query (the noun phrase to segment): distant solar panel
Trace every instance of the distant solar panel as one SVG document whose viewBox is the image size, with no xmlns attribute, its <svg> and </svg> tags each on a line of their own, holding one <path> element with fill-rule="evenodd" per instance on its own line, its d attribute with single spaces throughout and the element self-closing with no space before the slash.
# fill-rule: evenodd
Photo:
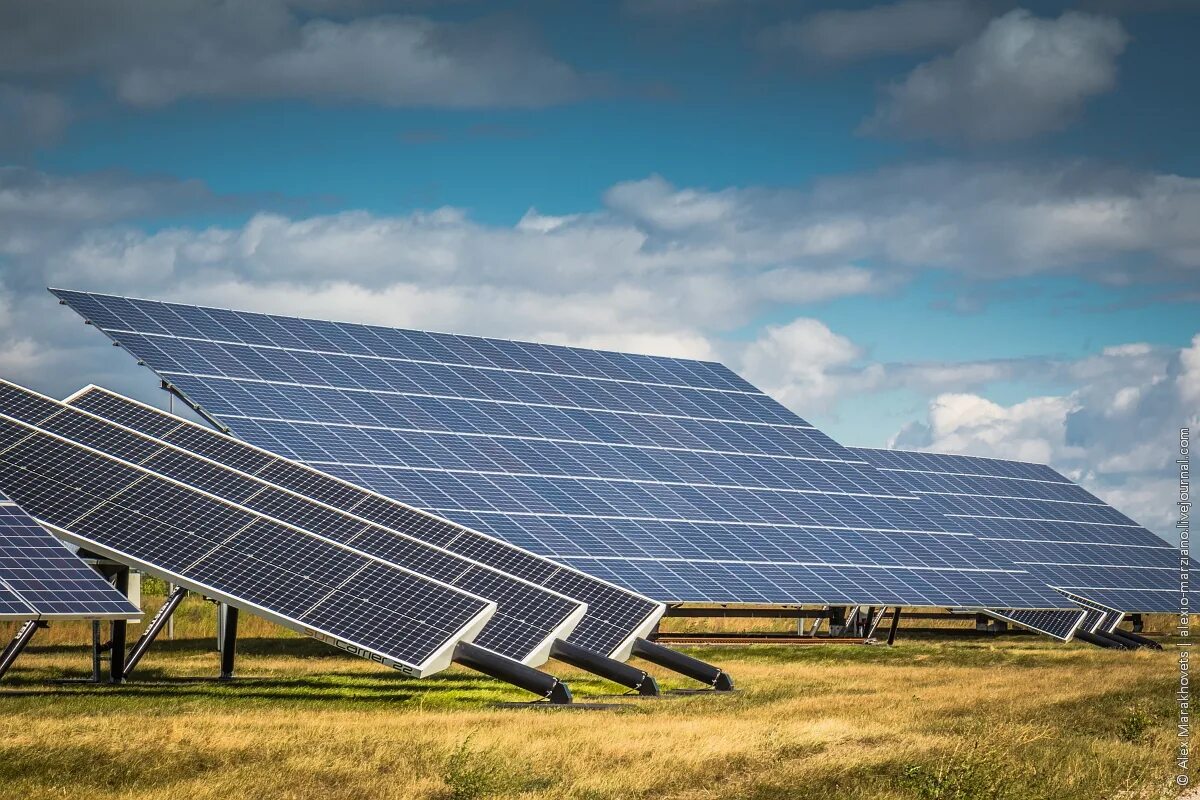
<svg viewBox="0 0 1200 800">
<path fill-rule="evenodd" d="M 1045 465 L 977 457 L 885 450 L 857 449 L 853 452 L 863 457 L 953 521 L 976 534 L 1014 564 L 1070 597 L 1097 603 L 1110 610 L 1134 612 L 1172 612 L 1180 609 L 1179 550 Z"/>
<path fill-rule="evenodd" d="M 719 364 L 264 315 L 58 290 L 51 291 L 159 374 L 186 402 L 254 444 L 659 600 L 686 602 L 1044 608 L 1061 606 L 1062 600 L 939 515 L 932 515 L 838 444 Z"/>
<path fill-rule="evenodd" d="M 449 665 L 456 643 L 472 639 L 495 611 L 494 603 L 330 542 L 307 531 L 281 523 L 125 461 L 100 452 L 0 412 L 0 487 L 42 524 L 89 550 L 138 566 L 153 575 L 242 608 L 283 625 L 414 676 L 428 675 Z M 31 408 L 54 401 L 35 397 L 5 402 L 4 411 Z"/>
<path fill-rule="evenodd" d="M 301 504 L 276 502 L 279 492 L 264 494 L 248 504 L 262 509 L 267 500 L 272 514 L 280 515 L 324 506 L 323 518 L 348 521 L 349 543 L 385 558 L 408 556 L 405 552 L 398 553 L 387 528 L 401 531 L 418 540 L 501 569 L 556 591 L 547 593 L 552 601 L 562 596 L 558 592 L 587 599 L 587 615 L 570 636 L 571 642 L 605 655 L 627 657 L 632 638 L 648 633 L 663 611 L 661 605 L 504 543 L 475 533 L 306 466 L 100 388 L 88 387 L 67 400 L 70 406 L 145 433 L 251 475 L 274 486 L 313 499 Z M 521 622 L 506 626 L 503 619 L 493 618 L 474 644 L 489 646 L 505 655 L 535 666 L 545 660 L 545 638 L 553 626 L 541 625 L 541 637 L 516 637 L 514 633 L 528 626 Z M 554 609 L 555 604 L 524 601 L 525 613 L 547 618 Z M 488 586 L 491 598 L 504 599 L 495 586 Z M 255 491 L 254 482 L 248 480 L 243 495 Z M 107 430 L 96 438 L 109 441 L 113 434 Z M 501 602 L 500 618 L 506 606 Z"/>
<path fill-rule="evenodd" d="M 35 522 L 20 508 L 7 497 L 0 495 L 0 619 L 48 620 L 53 619 L 134 619 L 141 616 L 140 610 L 62 543 Z"/>
</svg>

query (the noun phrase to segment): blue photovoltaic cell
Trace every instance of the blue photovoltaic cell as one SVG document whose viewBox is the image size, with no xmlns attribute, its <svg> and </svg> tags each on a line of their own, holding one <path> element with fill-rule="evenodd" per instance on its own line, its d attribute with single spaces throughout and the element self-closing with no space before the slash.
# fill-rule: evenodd
<svg viewBox="0 0 1200 800">
<path fill-rule="evenodd" d="M 1179 550 L 1046 465 L 986 458 L 887 450 L 857 449 L 853 451 L 957 524 L 975 533 L 1004 557 L 1050 586 L 1114 610 L 1129 612 L 1172 612 L 1180 609 Z"/>
<path fill-rule="evenodd" d="M 53 618 L 137 618 L 142 613 L 93 569 L 33 520 L 7 497 L 0 495 L 0 617 L 30 619 Z"/>
<path fill-rule="evenodd" d="M 261 514 L 167 479 L 143 467 L 117 460 L 12 416 L 40 416 L 39 403 L 59 405 L 0 380 L 0 487 L 35 518 L 103 551 L 108 550 L 163 577 L 191 583 L 196 591 L 212 590 L 252 609 L 264 609 L 299 630 L 348 643 L 359 653 L 369 650 L 399 663 L 409 674 L 418 674 L 468 632 L 482 624 L 495 608 L 489 601 L 337 545 L 298 527 L 281 524 Z"/>
<path fill-rule="evenodd" d="M 189 403 L 251 443 L 658 600 L 683 602 L 864 604 L 913 606 L 1061 608 L 1062 599 L 996 556 L 989 547 L 919 503 L 845 449 L 720 364 L 291 318 L 56 290 L 57 296 L 159 374 Z"/>
</svg>

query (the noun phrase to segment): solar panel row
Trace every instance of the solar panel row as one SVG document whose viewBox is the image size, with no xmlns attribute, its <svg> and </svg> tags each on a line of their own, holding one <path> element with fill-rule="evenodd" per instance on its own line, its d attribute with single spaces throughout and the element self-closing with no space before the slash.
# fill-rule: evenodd
<svg viewBox="0 0 1200 800">
<path fill-rule="evenodd" d="M 437 581 L 498 602 L 497 612 L 474 642 L 515 660 L 545 662 L 553 640 L 566 636 L 584 613 L 584 604 L 428 544 L 403 533 L 407 529 L 448 525 L 414 511 L 392 521 L 396 531 L 340 511 L 256 477 L 230 469 L 185 450 L 125 428 L 81 410 L 55 403 L 53 409 L 38 409 L 25 421 L 109 455 L 141 466 L 276 521 L 319 534 L 322 538 L 401 566 Z M 0 410 L 8 408 L 14 395 L 21 399 L 33 393 L 0 383 Z"/>
<path fill-rule="evenodd" d="M 931 507 L 978 536 L 1009 561 L 1083 605 L 1089 601 L 1111 612 L 1177 612 L 1180 606 L 1179 550 L 1049 467 L 1042 465 L 987 458 L 886 450 L 858 449 L 854 452 L 916 494 Z"/>
<path fill-rule="evenodd" d="M 327 322 L 245 313 L 55 290 L 57 296 L 160 374 L 182 397 L 245 440 L 654 598 L 671 601 L 1040 608 L 1062 606 L 1062 600 L 939 515 L 930 513 L 868 465 L 721 365 Z"/>
<path fill-rule="evenodd" d="M 448 665 L 455 644 L 473 637 L 496 609 L 493 603 L 271 519 L 32 425 L 0 412 L 0 486 L 42 523 L 88 549 L 140 566 L 159 577 L 249 609 L 272 620 L 414 675 L 424 675 Z M 47 398 L 24 397 L 21 402 L 5 403 L 5 412 L 55 404 Z"/>
</svg>

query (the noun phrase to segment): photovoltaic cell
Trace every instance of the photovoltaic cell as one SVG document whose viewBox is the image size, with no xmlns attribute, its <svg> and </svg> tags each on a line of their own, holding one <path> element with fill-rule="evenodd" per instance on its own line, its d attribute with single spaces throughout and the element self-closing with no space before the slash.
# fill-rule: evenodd
<svg viewBox="0 0 1200 800">
<path fill-rule="evenodd" d="M 94 570 L 32 519 L 7 497 L 0 495 L 0 618 L 19 619 L 92 619 L 111 618 L 130 619 L 139 617 L 142 613 Z"/>
<path fill-rule="evenodd" d="M 625 643 L 634 632 L 643 631 L 662 613 L 660 605 L 523 551 L 347 483 L 309 467 L 264 452 L 248 444 L 97 387 L 88 387 L 67 401 L 76 413 L 86 412 L 134 430 L 153 430 L 163 444 L 189 448 L 188 454 L 163 450 L 145 462 L 156 470 L 257 509 L 279 519 L 300 523 L 386 560 L 394 560 L 450 584 L 467 572 L 471 591 L 500 601 L 499 610 L 474 643 L 524 661 L 578 606 L 561 595 L 588 600 L 588 614 L 569 640 L 607 655 Z M 526 584 L 503 586 L 480 563 L 556 592 L 539 590 Z M 238 478 L 227 469 L 215 469 L 204 458 L 254 473 Z M 109 430 L 93 438 L 117 438 Z M 441 557 L 427 542 L 447 550 Z"/>
<path fill-rule="evenodd" d="M 1080 601 L 1090 601 L 1117 612 L 1175 612 L 1180 608 L 1179 550 L 1046 465 L 986 458 L 887 450 L 857 449 L 853 451 L 915 494 L 954 523 L 974 532 L 1000 554 L 1041 581 Z"/>
<path fill-rule="evenodd" d="M 96 551 L 138 564 L 152 574 L 229 601 L 301 631 L 418 676 L 448 665 L 452 645 L 478 630 L 495 609 L 490 602 L 334 544 L 312 534 L 174 482 L 147 469 L 114 458 L 0 412 L 0 487 L 39 521 Z M 330 614 L 329 608 L 354 609 L 354 614 Z M 0 395 L 0 409 L 13 410 Z"/>
<path fill-rule="evenodd" d="M 658 600 L 683 602 L 860 604 L 921 606 L 1042 608 L 1061 606 L 1062 600 L 940 515 L 933 514 L 848 451 L 720 364 L 291 318 L 56 290 L 56 295 L 155 371 L 189 403 L 248 442 Z"/>
</svg>

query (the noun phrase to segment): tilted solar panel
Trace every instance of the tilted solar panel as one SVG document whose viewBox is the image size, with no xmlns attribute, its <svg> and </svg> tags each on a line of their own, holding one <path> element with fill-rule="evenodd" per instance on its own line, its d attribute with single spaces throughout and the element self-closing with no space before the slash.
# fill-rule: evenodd
<svg viewBox="0 0 1200 800">
<path fill-rule="evenodd" d="M 281 317 L 56 290 L 56 295 L 159 374 L 184 400 L 254 444 L 661 601 L 1040 608 L 1061 606 L 1063 601 L 939 515 L 932 515 L 861 460 L 719 364 Z"/>
<path fill-rule="evenodd" d="M 1069 641 L 1089 614 L 1084 608 L 1070 610 L 989 610 L 988 614 L 995 617 L 1050 636 L 1063 641 Z"/>
<path fill-rule="evenodd" d="M 418 677 L 448 667 L 456 644 L 475 636 L 495 611 L 495 604 L 269 518 L 10 416 L 0 412 L 0 487 L 42 524 L 87 549 L 135 565 L 160 578 L 229 603 L 351 652 Z M 19 398 L 24 402 L 4 403 L 3 410 L 28 412 L 42 404 L 56 404 L 46 398 Z"/>
<path fill-rule="evenodd" d="M 443 583 L 498 602 L 497 611 L 473 643 L 532 666 L 546 661 L 553 641 L 570 633 L 584 613 L 585 604 L 407 536 L 405 531 L 423 527 L 447 529 L 450 524 L 416 512 L 393 522 L 395 531 L 281 488 L 271 482 L 223 466 L 204 457 L 65 404 L 50 416 L 39 410 L 29 422 L 105 454 L 134 463 L 282 523 L 299 527 L 371 556 L 393 563 Z M 0 412 L 8 407 L 14 394 L 19 396 L 25 391 L 0 382 Z"/>
<path fill-rule="evenodd" d="M 888 450 L 855 449 L 857 453 L 959 525 L 971 530 L 1006 558 L 1050 586 L 1117 612 L 1170 612 L 1180 610 L 1179 550 L 1046 465 L 986 458 Z"/>
<path fill-rule="evenodd" d="M 587 614 L 571 633 L 569 641 L 599 653 L 627 658 L 632 639 L 648 633 L 663 612 L 661 605 L 504 543 L 482 536 L 299 463 L 291 461 L 225 435 L 97 387 L 88 387 L 67 400 L 67 404 L 135 430 L 142 430 L 167 443 L 175 444 L 282 488 L 315 500 L 340 516 L 359 520 L 348 543 L 361 548 L 380 540 L 377 535 L 364 535 L 363 529 L 391 528 L 407 533 L 414 538 L 517 575 L 555 592 L 587 599 Z M 510 646 L 492 648 L 533 666 L 545 660 L 545 646 L 521 653 Z M 494 617 L 474 644 L 488 647 L 496 635 L 503 643 L 504 629 Z M 391 556 L 390 537 L 382 537 L 383 549 L 374 553 L 383 557 Z M 550 609 L 540 608 L 529 611 L 544 616 Z M 505 610 L 502 602 L 497 617 Z"/>
<path fill-rule="evenodd" d="M 135 619 L 141 616 L 141 611 L 67 547 L 35 522 L 19 507 L 8 498 L 0 494 L 0 619 L 48 620 L 55 619 Z"/>
</svg>

